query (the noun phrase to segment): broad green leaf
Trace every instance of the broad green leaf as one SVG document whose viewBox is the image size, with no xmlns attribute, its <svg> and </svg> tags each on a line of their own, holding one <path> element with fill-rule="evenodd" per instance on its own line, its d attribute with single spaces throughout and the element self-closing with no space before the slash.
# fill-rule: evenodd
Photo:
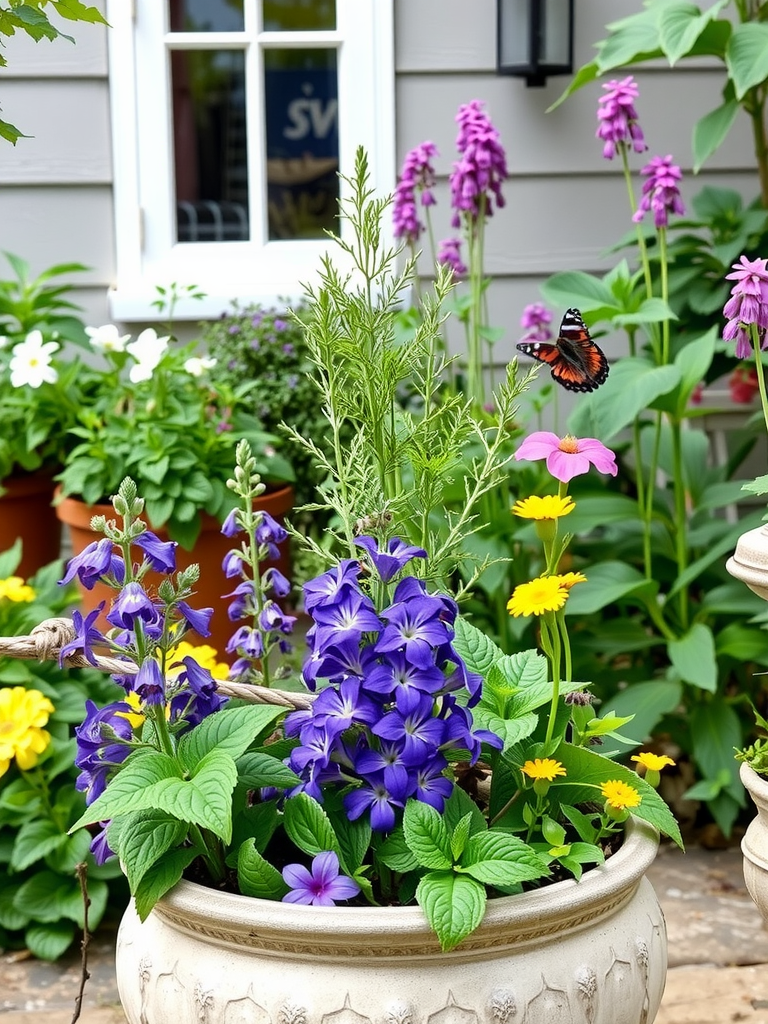
<svg viewBox="0 0 768 1024">
<path fill-rule="evenodd" d="M 276 706 L 251 704 L 232 708 L 226 707 L 207 717 L 190 732 L 181 738 L 178 751 L 180 759 L 189 769 L 194 769 L 204 756 L 214 749 L 227 754 L 236 761 L 255 739 L 274 723 L 285 710 Z"/>
<path fill-rule="evenodd" d="M 714 325 L 709 331 L 702 335 L 693 339 L 680 349 L 675 359 L 675 364 L 680 371 L 681 376 L 680 387 L 679 411 L 682 416 L 695 387 L 705 378 L 713 359 L 715 351 L 715 340 L 719 329 Z"/>
<path fill-rule="evenodd" d="M 525 881 L 534 880 L 548 873 L 547 865 L 524 841 L 510 833 L 491 829 L 484 833 L 477 833 L 470 838 L 457 870 L 467 873 L 482 883 L 495 886 L 510 886 Z"/>
<path fill-rule="evenodd" d="M 406 804 L 403 819 L 403 829 L 406 842 L 421 866 L 432 869 L 448 869 L 453 865 L 450 838 L 446 824 L 441 814 L 430 805 L 410 798 Z"/>
<path fill-rule="evenodd" d="M 715 542 L 711 544 L 707 552 L 677 575 L 674 583 L 668 593 L 668 599 L 682 589 L 687 587 L 712 564 L 720 560 L 724 555 L 732 553 L 741 534 L 752 528 L 759 526 L 762 520 L 760 513 L 751 513 L 741 517 L 740 522 L 735 524 Z"/>
<path fill-rule="evenodd" d="M 515 713 L 514 717 L 503 717 L 488 710 L 481 704 L 473 709 L 473 715 L 476 726 L 489 730 L 503 740 L 506 749 L 525 739 L 534 732 L 538 723 L 538 716 L 534 712 L 530 712 L 521 714 Z"/>
<path fill-rule="evenodd" d="M 677 317 L 668 304 L 659 298 L 651 298 L 643 300 L 637 310 L 632 312 L 617 314 L 613 321 L 619 326 L 627 326 L 662 322 L 668 320 L 676 320 Z"/>
<path fill-rule="evenodd" d="M 679 681 L 655 680 L 647 682 L 631 683 L 623 690 L 611 697 L 611 706 L 617 714 L 634 715 L 633 719 L 623 727 L 622 732 L 640 744 L 647 740 L 663 716 L 672 712 L 680 703 L 682 695 L 682 685 Z"/>
<path fill-rule="evenodd" d="M 191 849 L 178 849 L 167 853 L 146 872 L 134 894 L 135 904 L 139 918 L 144 922 L 157 901 L 180 880 L 184 871 L 195 858 L 198 851 Z"/>
<path fill-rule="evenodd" d="M 249 789 L 256 789 L 267 786 L 283 789 L 290 788 L 298 784 L 301 780 L 289 767 L 276 758 L 266 753 L 249 751 L 237 759 L 238 780 L 240 784 L 245 786 Z"/>
<path fill-rule="evenodd" d="M 170 848 L 181 844 L 187 833 L 187 823 L 179 821 L 162 811 L 141 811 L 126 816 L 122 824 L 120 836 L 119 853 L 131 890 L 135 891 L 149 868 Z"/>
<path fill-rule="evenodd" d="M 617 433 L 632 423 L 639 414 L 647 409 L 656 398 L 672 391 L 680 381 L 680 369 L 672 365 L 657 367 L 641 357 L 626 357 L 612 366 L 607 382 L 599 390 L 585 396 L 568 420 L 569 430 L 577 436 L 598 437 L 607 444 Z"/>
<path fill-rule="evenodd" d="M 453 641 L 454 648 L 461 657 L 470 671 L 475 672 L 485 677 L 491 666 L 503 656 L 503 651 L 482 631 L 459 615 L 454 623 L 455 635 Z"/>
<path fill-rule="evenodd" d="M 87 884 L 89 903 L 88 914 L 89 928 L 96 928 L 101 920 L 106 908 L 108 892 L 108 886 L 104 881 L 94 878 L 89 875 Z M 82 929 L 83 925 L 84 906 L 82 892 L 79 884 L 73 880 L 74 884 L 65 890 L 60 892 L 59 907 L 62 915 L 72 921 Z"/>
<path fill-rule="evenodd" d="M 751 661 L 756 661 L 763 665 L 768 663 L 768 634 L 764 629 L 742 625 L 738 622 L 730 622 L 716 636 L 716 648 L 719 655 L 731 657 L 740 662 Z"/>
<path fill-rule="evenodd" d="M 471 813 L 467 813 L 460 819 L 452 833 L 450 838 L 451 852 L 454 860 L 458 860 L 463 853 L 469 836 L 472 819 Z"/>
<path fill-rule="evenodd" d="M 615 308 L 615 299 L 608 285 L 598 277 L 579 271 L 566 271 L 553 274 L 541 285 L 541 291 L 547 301 L 556 306 L 576 306 L 584 313 L 600 308 L 608 307 Z"/>
<path fill-rule="evenodd" d="M 51 866 L 57 871 L 62 874 L 75 872 L 77 865 L 87 859 L 92 837 L 88 829 L 80 829 L 68 836 L 66 842 L 53 853 L 48 855 L 48 860 L 55 858 L 55 863 Z"/>
<path fill-rule="evenodd" d="M 443 818 L 449 831 L 454 832 L 462 818 L 470 814 L 470 834 L 485 831 L 487 827 L 485 817 L 475 801 L 471 798 L 467 792 L 458 786 L 454 786 L 452 793 L 444 805 Z"/>
<path fill-rule="evenodd" d="M 16 909 L 36 922 L 48 923 L 56 921 L 65 915 L 65 907 L 69 907 L 68 897 L 81 898 L 79 886 L 74 878 L 66 878 L 51 871 L 45 870 L 36 873 L 19 887 L 14 897 L 13 904 Z"/>
<path fill-rule="evenodd" d="M 671 66 L 688 54 L 707 25 L 728 4 L 730 0 L 719 0 L 703 13 L 694 4 L 684 3 L 672 3 L 660 5 L 659 22 L 658 21 L 661 46 Z"/>
<path fill-rule="evenodd" d="M 283 825 L 289 839 L 304 852 L 312 856 L 328 851 L 336 852 L 345 873 L 349 873 L 337 838 L 327 814 L 318 802 L 305 793 L 300 793 L 285 800 Z"/>
<path fill-rule="evenodd" d="M 376 852 L 376 857 L 390 869 L 399 873 L 404 873 L 416 869 L 419 865 L 415 856 L 408 846 L 403 833 L 402 826 L 398 826 L 388 836 Z"/>
<path fill-rule="evenodd" d="M 42 960 L 55 961 L 68 949 L 75 937 L 75 925 L 70 921 L 60 920 L 44 924 L 37 924 L 26 929 L 24 935 L 24 941 L 27 948 L 34 956 Z"/>
<path fill-rule="evenodd" d="M 334 816 L 333 826 L 343 855 L 342 859 L 346 865 L 349 872 L 353 874 L 358 871 L 362 864 L 371 842 L 372 831 L 368 814 L 353 821 L 349 820 L 344 812 Z"/>
<path fill-rule="evenodd" d="M 232 826 L 232 793 L 237 783 L 237 770 L 233 758 L 215 748 L 204 756 L 197 766 L 192 777 L 186 780 L 169 778 L 157 783 L 148 790 L 147 803 L 141 809 L 156 808 L 184 821 L 196 824 L 211 831 L 226 843 L 230 843 Z"/>
<path fill-rule="evenodd" d="M 730 100 L 705 115 L 694 125 L 692 146 L 694 159 L 694 173 L 698 173 L 705 162 L 720 146 L 727 136 L 741 108 L 739 103 L 735 100 Z"/>
<path fill-rule="evenodd" d="M 153 802 L 153 788 L 158 782 L 171 779 L 181 779 L 181 769 L 175 759 L 166 754 L 142 749 L 130 755 L 115 777 L 111 779 L 107 790 L 98 797 L 71 828 L 70 833 L 81 827 L 134 811 L 160 806 Z"/>
<path fill-rule="evenodd" d="M 745 802 L 744 791 L 739 779 L 739 765 L 734 756 L 734 749 L 741 747 L 743 743 L 742 731 L 738 717 L 733 708 L 723 697 L 717 695 L 706 703 L 697 704 L 690 710 L 689 719 L 694 758 L 705 778 L 717 779 L 722 771 L 726 772 L 730 780 L 726 788 L 729 795 L 743 807 Z"/>
<path fill-rule="evenodd" d="M 672 665 L 682 680 L 707 691 L 714 693 L 717 689 L 718 671 L 714 638 L 710 628 L 702 623 L 695 623 L 684 636 L 676 640 L 668 641 L 667 648 Z"/>
<path fill-rule="evenodd" d="M 24 908 L 15 904 L 15 899 L 21 884 L 13 884 L 0 887 L 0 927 L 10 930 L 19 930 L 27 926 L 30 920 L 30 913 Z"/>
<path fill-rule="evenodd" d="M 729 74 L 733 83 L 737 100 L 742 100 L 748 90 L 763 83 L 768 76 L 768 25 L 756 22 L 746 22 L 735 27 L 732 32 L 726 48 L 725 59 Z"/>
<path fill-rule="evenodd" d="M 237 861 L 238 885 L 242 895 L 265 899 L 278 900 L 289 891 L 289 886 L 285 882 L 280 872 L 259 853 L 252 841 L 246 841 L 240 847 Z"/>
<path fill-rule="evenodd" d="M 647 580 L 641 573 L 628 563 L 615 561 L 597 562 L 586 570 L 587 582 L 574 587 L 570 593 L 565 608 L 566 614 L 571 615 L 591 614 L 628 597 L 645 598 L 653 595 L 658 585 L 652 581 Z"/>
<path fill-rule="evenodd" d="M 39 819 L 25 823 L 19 830 L 13 849 L 10 866 L 15 871 L 21 871 L 37 861 L 42 859 L 49 853 L 63 846 L 67 841 L 67 835 L 61 832 L 54 822 L 48 819 Z"/>
<path fill-rule="evenodd" d="M 485 912 L 486 898 L 485 887 L 472 878 L 447 871 L 431 871 L 420 880 L 416 893 L 416 898 L 433 930 L 436 934 L 444 951 L 449 951 L 456 946 L 479 925 Z"/>
</svg>

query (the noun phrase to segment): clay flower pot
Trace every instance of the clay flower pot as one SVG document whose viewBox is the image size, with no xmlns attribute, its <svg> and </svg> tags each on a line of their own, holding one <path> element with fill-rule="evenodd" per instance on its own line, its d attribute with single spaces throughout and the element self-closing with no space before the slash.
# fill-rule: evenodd
<svg viewBox="0 0 768 1024">
<path fill-rule="evenodd" d="M 200 565 L 200 578 L 192 604 L 194 608 L 213 607 L 214 611 L 210 624 L 211 636 L 201 641 L 215 647 L 221 660 L 227 660 L 224 649 L 234 629 L 227 615 L 228 601 L 221 596 L 232 591 L 237 581 L 227 579 L 222 572 L 221 563 L 227 552 L 238 544 L 237 538 L 229 538 L 221 534 L 221 525 L 215 517 L 202 513 L 202 530 L 193 549 L 188 551 L 179 546 L 177 550 L 177 568 L 182 569 L 193 563 Z M 68 527 L 73 553 L 77 554 L 99 537 L 90 528 L 91 517 L 98 515 L 115 518 L 111 504 L 90 505 L 68 496 L 56 504 L 55 514 Z M 254 503 L 256 508 L 267 512 L 280 522 L 293 506 L 293 491 L 291 487 L 285 487 L 264 494 Z M 102 584 L 96 584 L 92 590 L 80 588 L 82 605 L 86 612 L 95 609 L 102 600 L 107 611 L 115 592 Z M 282 547 L 280 560 L 275 564 L 286 577 L 290 577 L 290 568 L 286 546 Z M 144 579 L 146 587 L 156 587 L 162 578 L 159 574 L 149 573 Z M 157 529 L 148 525 L 163 541 L 169 538 L 164 528 Z M 112 627 L 101 616 L 95 625 L 104 630 Z M 195 635 L 190 633 L 186 638 L 195 643 Z"/>
<path fill-rule="evenodd" d="M 665 922 L 656 896 L 644 874 L 656 855 L 658 836 L 645 822 L 631 821 L 623 847 L 602 866 L 585 873 L 581 881 L 567 880 L 528 893 L 490 900 L 481 926 L 451 952 L 444 954 L 419 907 L 311 907 L 227 894 L 183 880 L 160 901 L 142 925 L 132 905 L 125 914 L 118 934 L 116 962 L 120 996 L 129 1024 L 177 1024 L 193 1020 L 215 1024 L 559 1024 L 651 1024 L 657 1013 L 665 983 L 667 958 Z"/>
<path fill-rule="evenodd" d="M 59 558 L 61 551 L 61 528 L 52 505 L 54 486 L 52 477 L 42 472 L 11 477 L 1 482 L 5 492 L 0 496 L 0 550 L 7 550 L 19 537 L 22 542 L 22 559 L 16 574 L 25 578 L 33 576 L 43 566 Z"/>
</svg>

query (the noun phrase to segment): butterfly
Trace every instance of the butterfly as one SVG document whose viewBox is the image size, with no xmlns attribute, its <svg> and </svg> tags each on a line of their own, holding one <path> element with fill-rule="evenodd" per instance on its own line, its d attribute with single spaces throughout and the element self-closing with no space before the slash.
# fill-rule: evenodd
<svg viewBox="0 0 768 1024">
<path fill-rule="evenodd" d="M 554 343 L 535 341 L 517 343 L 516 347 L 521 352 L 549 365 L 553 379 L 569 391 L 591 392 L 605 382 L 609 371 L 608 362 L 604 353 L 592 339 L 578 308 L 569 308 L 562 319 L 558 337 Z"/>
</svg>

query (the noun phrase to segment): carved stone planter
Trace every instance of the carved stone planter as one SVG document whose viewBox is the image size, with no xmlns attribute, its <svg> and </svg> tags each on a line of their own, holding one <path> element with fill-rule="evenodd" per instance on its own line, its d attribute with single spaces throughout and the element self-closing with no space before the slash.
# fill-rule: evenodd
<svg viewBox="0 0 768 1024">
<path fill-rule="evenodd" d="M 735 553 L 726 563 L 726 569 L 731 575 L 745 583 L 751 590 L 764 600 L 768 600 L 768 524 L 743 533 L 738 541 Z"/>
<path fill-rule="evenodd" d="M 766 922 L 768 922 L 768 780 L 757 774 L 747 763 L 742 763 L 740 770 L 740 778 L 755 804 L 758 814 L 748 827 L 741 844 L 743 856 L 743 869 L 746 886 L 754 902 Z"/>
<path fill-rule="evenodd" d="M 490 900 L 483 924 L 454 951 L 442 953 L 419 908 L 319 908 L 265 901 L 219 892 L 182 880 L 141 924 L 132 906 L 125 914 L 118 935 L 116 965 L 120 996 L 129 1024 L 439 1024 L 652 1024 L 665 986 L 667 956 L 665 923 L 655 893 L 644 875 L 658 848 L 658 836 L 647 824 L 633 820 L 622 848 L 603 866 L 585 873 L 580 882 L 568 880 L 526 894 Z"/>
</svg>

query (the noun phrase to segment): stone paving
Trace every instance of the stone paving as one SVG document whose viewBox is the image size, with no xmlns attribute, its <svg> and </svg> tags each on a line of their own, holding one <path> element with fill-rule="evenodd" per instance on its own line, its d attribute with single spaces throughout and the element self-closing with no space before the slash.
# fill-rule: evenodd
<svg viewBox="0 0 768 1024">
<path fill-rule="evenodd" d="M 768 1024 L 768 933 L 744 886 L 741 869 L 741 855 L 738 847 L 713 851 L 694 846 L 684 855 L 671 847 L 664 846 L 649 874 L 665 912 L 669 939 L 669 969 L 666 990 L 655 1024 Z M 79 958 L 74 955 L 57 964 L 49 964 L 11 954 L 0 956 L 0 1024 L 70 1024 L 80 977 Z M 88 983 L 80 1024 L 126 1024 L 118 1002 L 113 969 L 114 934 L 93 940 L 89 959 L 92 976 Z"/>
</svg>

